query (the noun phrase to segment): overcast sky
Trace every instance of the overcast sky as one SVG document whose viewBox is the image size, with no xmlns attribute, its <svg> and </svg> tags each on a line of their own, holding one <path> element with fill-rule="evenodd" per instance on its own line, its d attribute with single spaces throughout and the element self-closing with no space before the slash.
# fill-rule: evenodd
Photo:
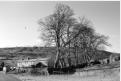
<svg viewBox="0 0 121 81">
<path fill-rule="evenodd" d="M 55 5 L 58 3 L 63 3 L 69 5 L 74 11 L 76 17 L 80 17 L 84 16 L 90 20 L 91 20 L 96 31 L 97 32 L 105 35 L 110 37 L 109 42 L 111 45 L 112 43 L 112 47 L 108 47 L 107 50 L 114 52 L 120 52 L 120 2 L 114 2 L 116 1 L 110 2 L 103 1 L 99 2 L 94 1 L 88 2 L 89 1 L 83 2 L 85 1 L 71 2 L 51 2 L 45 1 L 47 2 L 37 1 L 30 1 L 24 2 L 26 1 L 20 2 L 16 1 L 12 2 L 4 2 L 0 1 L 0 47 L 6 47 L 25 46 L 32 46 L 39 45 L 43 46 L 44 45 L 41 39 L 37 38 L 39 37 L 39 33 L 37 30 L 39 26 L 38 24 L 38 20 L 41 19 L 45 19 L 43 18 L 53 13 Z"/>
</svg>

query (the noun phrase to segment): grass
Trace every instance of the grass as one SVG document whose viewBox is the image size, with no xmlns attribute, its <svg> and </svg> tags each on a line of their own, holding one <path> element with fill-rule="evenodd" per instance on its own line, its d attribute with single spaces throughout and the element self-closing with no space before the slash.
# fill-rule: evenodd
<svg viewBox="0 0 121 81">
<path fill-rule="evenodd" d="M 11 75 L 7 75 L 2 71 L 0 71 L 0 81 L 22 81 L 17 78 Z"/>
<path fill-rule="evenodd" d="M 72 75 L 52 75 L 44 76 L 40 75 L 36 76 L 26 75 L 14 75 L 23 81 L 120 81 L 120 68 L 114 68 L 112 69 L 107 69 L 99 70 L 85 71 L 81 72 L 77 72 Z"/>
</svg>

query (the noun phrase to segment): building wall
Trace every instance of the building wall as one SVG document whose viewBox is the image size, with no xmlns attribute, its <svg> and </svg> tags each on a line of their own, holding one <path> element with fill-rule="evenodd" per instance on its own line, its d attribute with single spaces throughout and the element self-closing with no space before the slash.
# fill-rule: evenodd
<svg viewBox="0 0 121 81">
<path fill-rule="evenodd" d="M 25 60 L 19 60 L 17 63 L 17 67 L 31 67 L 31 65 L 35 65 L 40 62 L 44 65 L 47 66 L 48 65 L 48 61 L 45 59 L 46 60 L 42 59 L 27 59 Z"/>
<path fill-rule="evenodd" d="M 116 58 L 120 57 L 120 56 L 113 54 L 112 53 L 109 57 L 102 60 L 100 60 L 101 64 L 110 64 L 116 62 Z"/>
<path fill-rule="evenodd" d="M 27 60 L 29 61 L 22 61 L 17 63 L 17 67 L 31 67 L 32 64 L 33 66 L 34 62 L 35 61 L 31 61 Z"/>
</svg>

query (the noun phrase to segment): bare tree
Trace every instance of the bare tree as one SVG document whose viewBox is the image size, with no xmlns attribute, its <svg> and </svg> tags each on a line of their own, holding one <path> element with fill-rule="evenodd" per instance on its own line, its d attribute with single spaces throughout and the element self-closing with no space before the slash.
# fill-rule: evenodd
<svg viewBox="0 0 121 81">
<path fill-rule="evenodd" d="M 58 66 L 62 67 L 66 65 L 64 65 L 63 55 L 64 57 L 64 52 L 62 53 L 63 50 L 61 49 L 67 49 L 68 51 L 69 52 L 65 55 L 67 56 L 69 61 L 69 65 L 71 65 L 71 58 L 70 49 L 73 48 L 74 48 L 74 53 L 76 61 L 77 64 L 79 62 L 78 57 L 81 57 L 78 54 L 78 50 L 81 50 L 87 54 L 87 55 L 90 59 L 92 55 L 89 54 L 92 52 L 94 52 L 100 48 L 106 46 L 104 45 L 109 45 L 107 41 L 107 37 L 106 36 L 95 33 L 95 31 L 90 24 L 90 21 L 85 18 L 86 17 L 79 18 L 79 21 L 73 17 L 74 13 L 72 9 L 68 6 L 63 4 L 57 4 L 55 8 L 55 9 L 54 13 L 48 16 L 43 20 L 40 20 L 39 23 L 41 26 L 41 28 L 43 31 L 41 38 L 45 41 L 47 45 L 56 47 L 56 55 L 54 65 L 54 67 L 58 67 Z"/>
<path fill-rule="evenodd" d="M 76 25 L 75 26 L 73 30 L 73 37 L 71 38 L 74 38 L 70 41 L 74 44 L 73 45 L 75 51 L 76 63 L 78 63 L 79 59 L 78 61 L 78 57 L 80 57 L 77 52 L 79 51 L 77 50 L 81 50 L 81 52 L 84 52 L 87 56 L 88 57 L 87 61 L 90 61 L 94 54 L 95 53 L 96 55 L 96 51 L 103 47 L 104 49 L 105 45 L 110 46 L 107 41 L 108 37 L 103 35 L 97 34 L 94 29 L 90 24 L 90 21 L 88 20 L 84 17 L 82 18 L 80 18 L 80 22 Z"/>
<path fill-rule="evenodd" d="M 42 25 L 43 27 L 44 25 L 44 31 L 43 36 L 45 37 L 41 37 L 46 41 L 47 41 L 48 44 L 53 45 L 56 47 L 57 52 L 55 62 L 55 66 L 53 67 L 57 67 L 56 64 L 58 64 L 62 67 L 63 66 L 60 60 L 61 60 L 62 57 L 61 52 L 61 46 L 62 48 L 64 44 L 69 38 L 69 30 L 71 27 L 75 22 L 75 18 L 73 18 L 74 13 L 73 12 L 69 6 L 61 4 L 57 4 L 55 8 L 55 9 L 54 13 L 46 18 L 45 21 L 41 21 L 38 23 Z"/>
</svg>

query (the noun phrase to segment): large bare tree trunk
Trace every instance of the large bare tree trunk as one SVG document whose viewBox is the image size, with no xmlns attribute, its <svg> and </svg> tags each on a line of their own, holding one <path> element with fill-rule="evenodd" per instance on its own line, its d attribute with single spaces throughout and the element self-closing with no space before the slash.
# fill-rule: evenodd
<svg viewBox="0 0 121 81">
<path fill-rule="evenodd" d="M 70 48 L 70 44 L 69 42 L 68 49 L 68 55 L 69 53 L 68 60 L 69 66 L 71 66 L 71 61 Z M 71 40 L 70 39 L 69 34 L 69 30 L 70 26 L 68 26 L 67 31 L 67 41 Z"/>
<path fill-rule="evenodd" d="M 61 68 L 62 67 L 61 58 L 59 57 L 61 57 L 60 44 L 60 39 L 59 34 L 60 36 L 59 32 L 60 34 L 60 30 L 57 30 L 56 33 L 56 40 L 57 52 L 55 61 L 54 66 L 55 69 L 59 64 Z"/>
</svg>

